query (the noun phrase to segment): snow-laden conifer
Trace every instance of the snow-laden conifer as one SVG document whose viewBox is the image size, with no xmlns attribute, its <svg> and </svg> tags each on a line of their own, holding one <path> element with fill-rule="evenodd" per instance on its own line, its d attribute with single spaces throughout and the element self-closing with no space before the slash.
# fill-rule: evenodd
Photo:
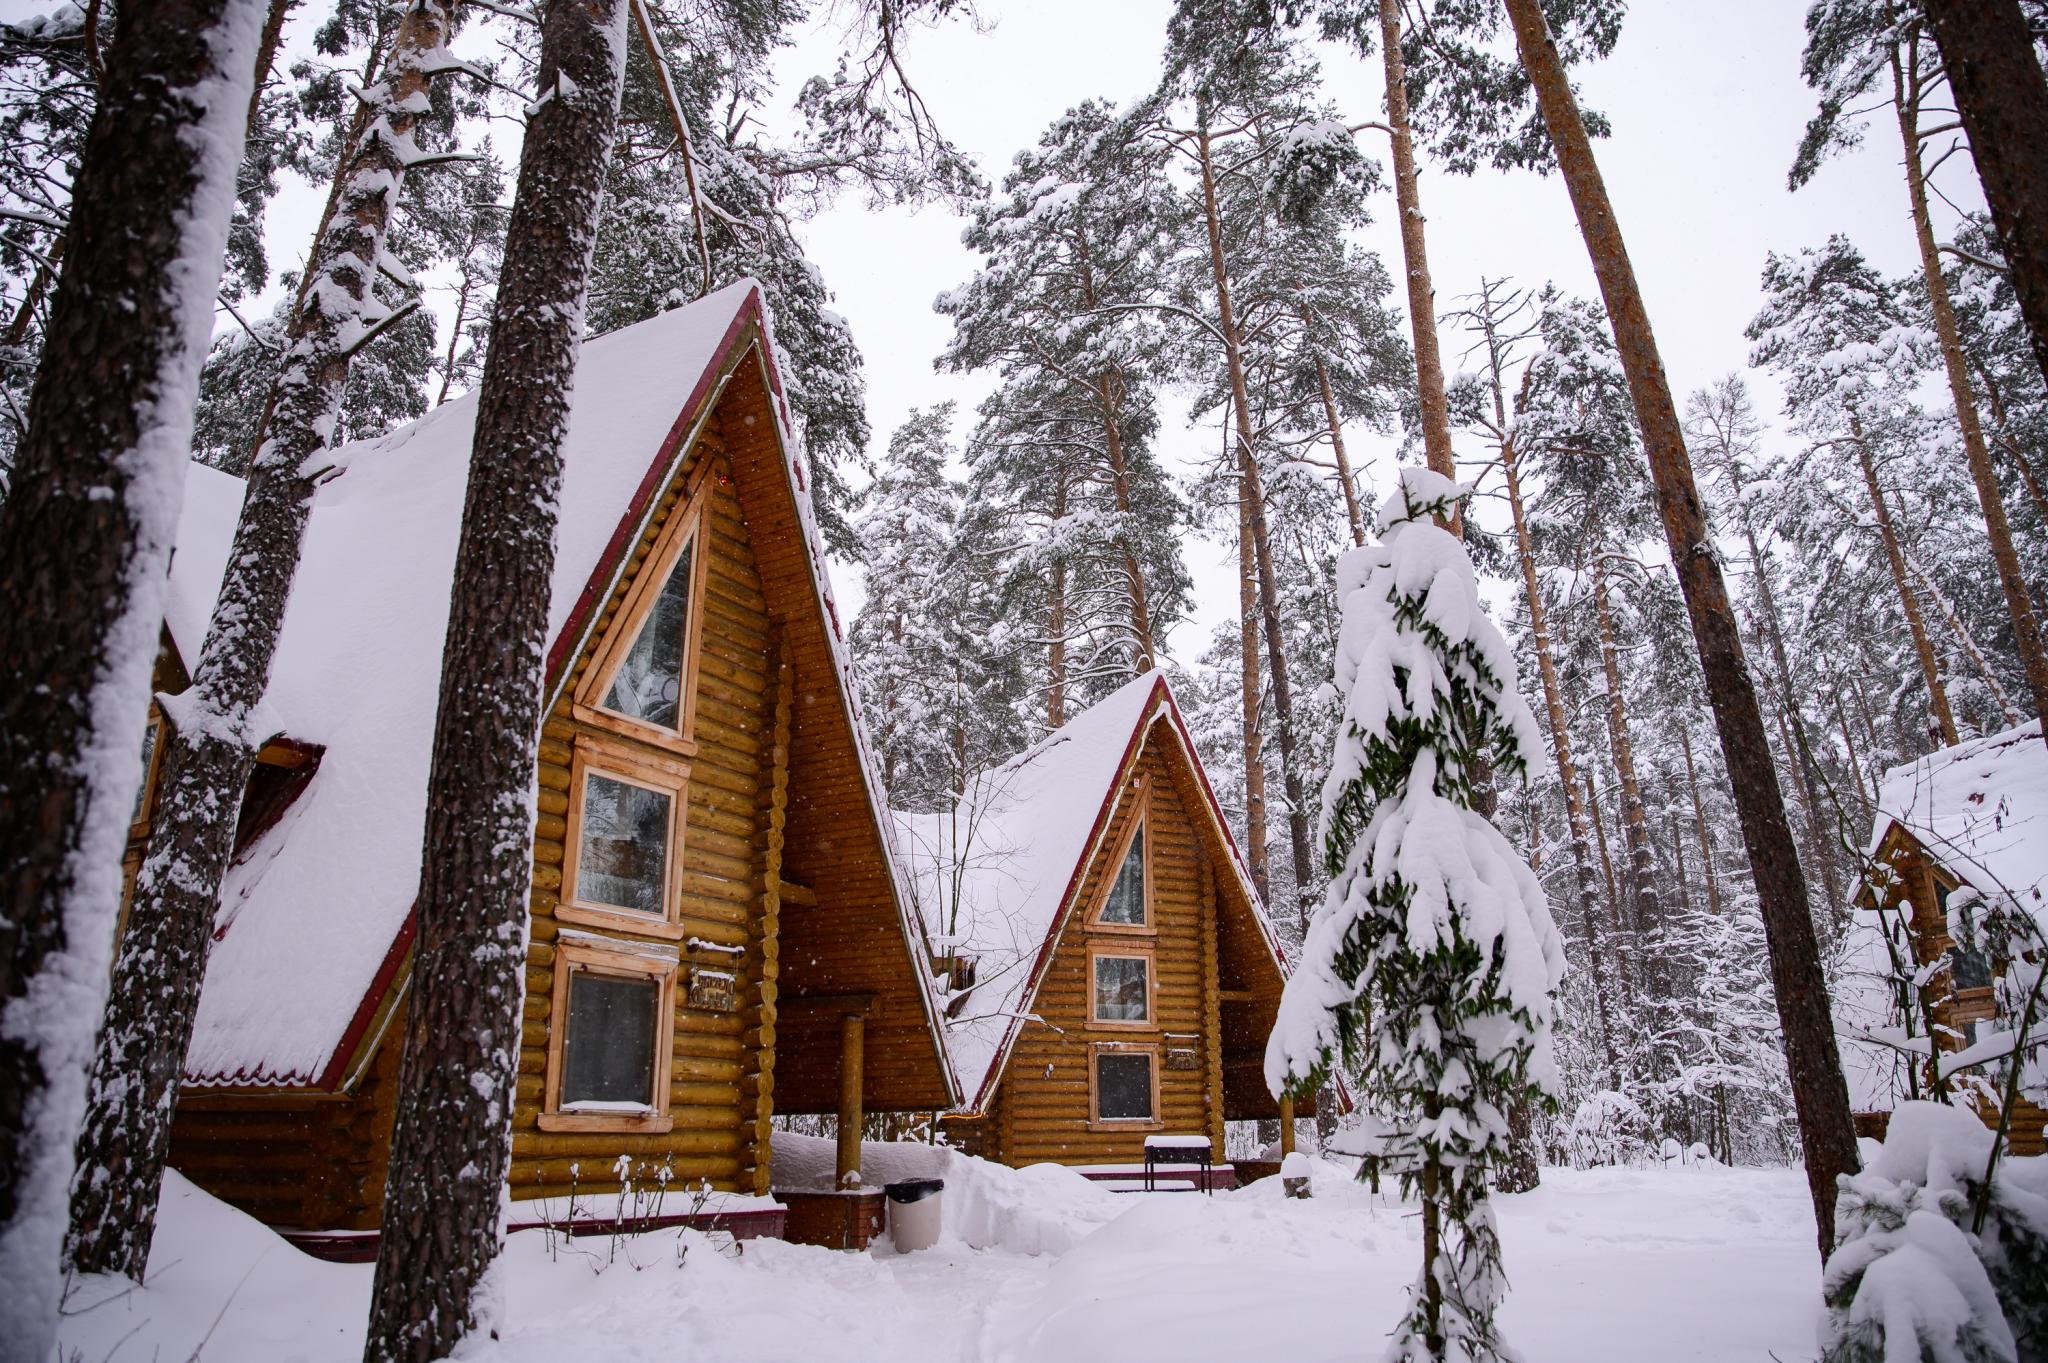
<svg viewBox="0 0 2048 1363">
<path fill-rule="evenodd" d="M 1439 524 L 1470 491 L 1426 469 L 1408 468 L 1380 512 L 1381 542 L 1346 554 L 1338 566 L 1343 612 L 1335 680 L 1344 709 L 1322 798 L 1320 832 L 1331 887 L 1311 926 L 1268 1045 L 1265 1076 L 1274 1092 L 1306 1093 L 1338 1062 L 1370 1067 L 1395 1129 L 1383 1158 L 1423 1200 L 1424 1264 L 1388 1358 L 1482 1360 L 1506 1357 L 1492 1320 L 1506 1285 L 1487 1194 L 1489 1169 L 1508 1149 L 1507 1107 L 1520 1095 L 1550 1097 L 1557 1090 L 1550 1031 L 1565 957 L 1541 887 L 1513 847 L 1473 806 L 1473 780 L 1483 760 L 1503 779 L 1523 774 L 1539 743 L 1505 641 L 1480 606 L 1475 573 L 1461 542 Z"/>
</svg>

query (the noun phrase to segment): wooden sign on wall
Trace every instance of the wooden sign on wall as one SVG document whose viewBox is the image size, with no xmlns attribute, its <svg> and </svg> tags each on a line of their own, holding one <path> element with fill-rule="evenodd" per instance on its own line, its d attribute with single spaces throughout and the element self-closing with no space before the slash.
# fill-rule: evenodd
<svg viewBox="0 0 2048 1363">
<path fill-rule="evenodd" d="M 695 1010 L 715 1012 L 733 1012 L 737 1010 L 737 981 L 735 975 L 727 971 L 697 968 L 690 971 L 687 1006 Z"/>
</svg>

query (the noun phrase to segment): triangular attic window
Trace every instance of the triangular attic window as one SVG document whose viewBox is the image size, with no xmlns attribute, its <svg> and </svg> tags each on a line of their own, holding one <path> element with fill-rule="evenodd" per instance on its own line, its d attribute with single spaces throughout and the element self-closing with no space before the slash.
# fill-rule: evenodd
<svg viewBox="0 0 2048 1363">
<path fill-rule="evenodd" d="M 654 602 L 648 610 L 601 703 L 605 710 L 666 730 L 678 730 L 682 711 L 682 692 L 694 542 L 684 546 Z"/>
<path fill-rule="evenodd" d="M 1098 921 L 1108 925 L 1137 927 L 1146 925 L 1145 864 L 1145 826 L 1140 823 L 1131 839 L 1122 864 L 1105 900 Z"/>
</svg>

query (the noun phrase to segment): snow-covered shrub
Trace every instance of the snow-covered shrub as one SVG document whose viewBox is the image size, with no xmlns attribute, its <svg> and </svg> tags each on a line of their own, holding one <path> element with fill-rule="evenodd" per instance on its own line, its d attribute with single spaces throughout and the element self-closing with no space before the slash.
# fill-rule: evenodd
<svg viewBox="0 0 2048 1363">
<path fill-rule="evenodd" d="M 1828 1311 L 1824 1343 L 1826 1363 L 1888 1363 L 1919 1358 L 1944 1363 L 2008 1360 L 2035 1363 L 2048 1354 L 2048 1158 L 2004 1156 L 1993 1174 L 1988 1198 L 1984 1196 L 1994 1137 L 1972 1113 L 1958 1107 L 1910 1101 L 1894 1111 L 1883 1147 L 1862 1173 L 1842 1178 L 1836 1218 L 1836 1248 L 1827 1265 L 1822 1288 Z"/>
<path fill-rule="evenodd" d="M 1508 1107 L 1520 1098 L 1552 1103 L 1559 1088 L 1551 1037 L 1564 954 L 1543 890 L 1515 849 L 1473 806 L 1473 782 L 1483 762 L 1512 781 L 1540 751 L 1535 724 L 1517 689 L 1513 656 L 1480 605 L 1474 569 L 1460 540 L 1437 524 L 1470 490 L 1428 470 L 1409 467 L 1380 513 L 1381 543 L 1347 553 L 1338 563 L 1342 616 L 1334 680 L 1345 706 L 1322 796 L 1320 834 L 1331 885 L 1309 928 L 1268 1045 L 1265 1076 L 1273 1093 L 1311 1093 L 1336 1064 L 1369 1069 L 1394 1133 L 1360 1164 L 1362 1176 L 1386 1166 L 1422 1196 L 1423 1268 L 1387 1357 L 1396 1359 L 1454 1358 L 1478 1363 L 1506 1356 L 1492 1322 L 1505 1285 L 1488 1194 L 1490 1171 L 1508 1152 Z"/>
<path fill-rule="evenodd" d="M 1640 1105 L 1627 1095 L 1613 1090 L 1602 1090 L 1580 1103 L 1573 1115 L 1569 1138 L 1573 1161 L 1579 1167 L 1632 1164 L 1640 1160 L 1646 1148 L 1649 1122 Z"/>
</svg>

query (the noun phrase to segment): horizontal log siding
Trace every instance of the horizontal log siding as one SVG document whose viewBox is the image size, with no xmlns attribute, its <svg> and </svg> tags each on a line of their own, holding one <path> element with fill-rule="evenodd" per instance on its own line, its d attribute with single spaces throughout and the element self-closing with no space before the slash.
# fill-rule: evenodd
<svg viewBox="0 0 2048 1363">
<path fill-rule="evenodd" d="M 398 1067 L 402 1018 L 392 1021 L 356 1088 L 348 1096 L 251 1094 L 204 1088 L 187 1089 L 180 1095 L 171 1135 L 170 1165 L 205 1190 L 270 1225 L 318 1229 L 373 1230 L 379 1223 Z"/>
<path fill-rule="evenodd" d="M 631 565 L 600 612 L 599 625 L 544 724 L 537 779 L 543 798 L 537 828 L 531 938 L 512 1142 L 511 1187 L 515 1198 L 616 1191 L 614 1164 L 622 1154 L 633 1159 L 635 1182 L 644 1186 L 664 1164 L 678 1181 L 708 1180 L 720 1190 L 753 1191 L 757 1148 L 755 1092 L 763 1075 L 759 984 L 761 847 L 772 692 L 767 645 L 771 628 L 725 457 L 720 422 L 714 417 L 632 553 Z M 584 732 L 665 756 L 658 745 L 640 745 L 576 721 L 570 701 L 668 520 L 687 506 L 689 494 L 705 483 L 711 488 L 695 551 L 708 556 L 705 593 L 696 624 L 697 689 L 682 847 L 681 920 L 685 935 L 743 949 L 741 1009 L 733 1014 L 692 1011 L 687 1001 L 691 965 L 730 970 L 736 962 L 726 953 L 682 951 L 677 974 L 669 1090 L 672 1130 L 665 1133 L 543 1132 L 538 1120 L 544 1101 L 565 841 L 569 835 L 570 764 L 576 738 Z M 623 941 L 658 940 L 619 930 L 572 925 L 575 931 Z"/>
<path fill-rule="evenodd" d="M 1100 1040 L 1157 1045 L 1160 1133 L 1210 1135 L 1221 1152 L 1218 1101 L 1212 1094 L 1214 918 L 1203 909 L 1205 851 L 1153 731 L 1137 766 L 1152 786 L 1147 834 L 1151 842 L 1152 906 L 1156 937 L 1091 930 L 1086 921 L 1107 879 L 1119 868 L 1111 863 L 1137 810 L 1128 785 L 1080 888 L 1080 897 L 1063 929 L 1031 1010 L 1051 1026 L 1023 1025 L 990 1113 L 1001 1159 L 1016 1166 L 1045 1161 L 1079 1165 L 1141 1162 L 1147 1129 L 1090 1131 L 1089 1048 Z M 1103 948 L 1149 946 L 1154 958 L 1154 1021 L 1148 1028 L 1101 1027 L 1090 1022 L 1090 944 Z M 1166 1069 L 1166 1033 L 1197 1052 L 1197 1069 Z"/>
</svg>

